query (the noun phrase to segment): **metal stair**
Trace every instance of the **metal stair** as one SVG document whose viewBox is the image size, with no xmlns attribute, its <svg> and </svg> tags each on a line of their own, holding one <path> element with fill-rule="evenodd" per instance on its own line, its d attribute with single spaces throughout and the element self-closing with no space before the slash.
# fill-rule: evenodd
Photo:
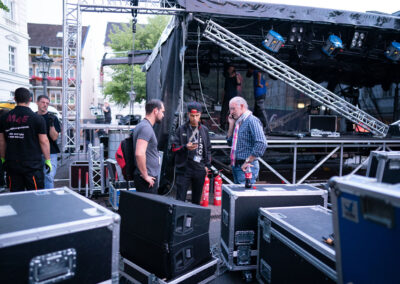
<svg viewBox="0 0 400 284">
<path fill-rule="evenodd" d="M 388 131 L 389 126 L 351 104 L 345 100 L 278 60 L 272 56 L 224 28 L 211 20 L 203 21 L 197 18 L 193 18 L 199 22 L 206 25 L 203 36 L 209 40 L 235 54 L 260 69 L 281 80 L 325 106 L 329 108 L 338 114 L 369 131 L 376 136 L 385 137 Z"/>
</svg>

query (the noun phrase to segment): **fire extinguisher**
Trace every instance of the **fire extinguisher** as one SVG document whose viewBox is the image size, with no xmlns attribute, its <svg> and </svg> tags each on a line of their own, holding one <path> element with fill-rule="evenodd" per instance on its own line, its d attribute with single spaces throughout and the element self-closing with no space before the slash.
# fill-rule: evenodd
<svg viewBox="0 0 400 284">
<path fill-rule="evenodd" d="M 221 206 L 222 188 L 222 179 L 220 175 L 218 173 L 217 175 L 214 179 L 214 205 L 217 206 Z"/>
<path fill-rule="evenodd" d="M 200 205 L 204 207 L 208 207 L 209 203 L 209 192 L 210 180 L 208 176 L 209 175 L 206 175 L 203 187 L 202 198 L 200 202 Z"/>
</svg>

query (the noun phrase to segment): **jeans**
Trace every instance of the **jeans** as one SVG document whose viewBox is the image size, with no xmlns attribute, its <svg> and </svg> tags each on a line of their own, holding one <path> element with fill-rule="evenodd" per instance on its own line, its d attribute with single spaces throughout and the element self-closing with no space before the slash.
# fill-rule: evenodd
<svg viewBox="0 0 400 284">
<path fill-rule="evenodd" d="M 59 154 L 50 154 L 50 158 L 52 167 L 52 171 L 48 174 L 47 173 L 46 168 L 44 168 L 44 181 L 45 189 L 49 189 L 54 188 L 54 178 L 56 174 L 57 168 L 57 155 Z"/>
<path fill-rule="evenodd" d="M 242 165 L 234 165 L 236 166 L 232 166 L 232 169 L 234 181 L 235 184 L 245 184 L 245 173 L 241 168 Z M 251 183 L 254 185 L 258 177 L 260 167 L 259 164 L 258 160 L 256 160 L 251 163 L 253 166 L 249 168 L 251 168 L 252 176 Z"/>
</svg>

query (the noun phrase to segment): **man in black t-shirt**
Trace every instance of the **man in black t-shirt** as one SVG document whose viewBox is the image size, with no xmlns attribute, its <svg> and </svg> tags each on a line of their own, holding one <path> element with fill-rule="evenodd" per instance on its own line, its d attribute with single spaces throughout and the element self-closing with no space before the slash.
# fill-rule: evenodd
<svg viewBox="0 0 400 284">
<path fill-rule="evenodd" d="M 29 108 L 31 98 L 29 90 L 25 88 L 18 88 L 15 92 L 15 100 L 17 104 L 15 108 L 0 118 L 0 153 L 2 164 L 6 163 L 5 168 L 7 172 L 7 183 L 11 192 L 27 190 L 44 189 L 43 161 L 42 154 L 45 158 L 45 164 L 48 171 L 51 171 L 50 152 L 50 148 L 46 130 L 46 125 L 44 119 Z"/>
<path fill-rule="evenodd" d="M 104 102 L 104 105 L 102 109 L 103 109 L 105 121 L 106 124 L 110 124 L 112 120 L 111 113 L 111 109 L 108 102 Z"/>
<path fill-rule="evenodd" d="M 37 99 L 38 111 L 37 113 L 43 117 L 46 123 L 46 127 L 47 135 L 49 141 L 50 147 L 50 157 L 52 168 L 51 172 L 49 174 L 45 168 L 44 170 L 44 179 L 45 189 L 54 188 L 54 178 L 56 174 L 57 168 L 57 157 L 60 152 L 59 148 L 57 144 L 57 139 L 61 130 L 58 118 L 48 112 L 48 108 L 50 101 L 49 97 L 45 95 L 40 95 Z"/>
</svg>

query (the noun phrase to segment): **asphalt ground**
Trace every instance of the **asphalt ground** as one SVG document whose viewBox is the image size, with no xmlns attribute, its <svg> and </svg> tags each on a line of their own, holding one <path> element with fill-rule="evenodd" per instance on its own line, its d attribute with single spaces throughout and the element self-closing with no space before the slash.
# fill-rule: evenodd
<svg viewBox="0 0 400 284">
<path fill-rule="evenodd" d="M 210 193 L 209 204 L 208 208 L 210 208 L 211 212 L 210 226 L 209 230 L 210 240 L 210 246 L 213 251 L 220 251 L 220 238 L 221 216 L 221 206 L 213 206 L 213 195 L 211 191 Z M 242 279 L 242 272 L 235 272 L 227 271 L 225 266 L 221 265 L 219 271 L 221 274 L 214 280 L 209 283 L 215 284 L 232 283 L 232 284 L 241 283 L 249 283 Z M 60 161 L 55 179 L 55 187 L 62 187 L 64 186 L 69 187 L 69 166 L 70 160 L 65 160 L 61 163 Z M 112 208 L 108 201 L 108 195 L 104 196 L 94 197 L 93 200 L 103 206 L 111 210 Z M 190 194 L 188 194 L 188 198 L 190 201 Z M 174 191 L 169 194 L 174 195 Z M 256 283 L 254 280 L 250 283 Z"/>
</svg>

